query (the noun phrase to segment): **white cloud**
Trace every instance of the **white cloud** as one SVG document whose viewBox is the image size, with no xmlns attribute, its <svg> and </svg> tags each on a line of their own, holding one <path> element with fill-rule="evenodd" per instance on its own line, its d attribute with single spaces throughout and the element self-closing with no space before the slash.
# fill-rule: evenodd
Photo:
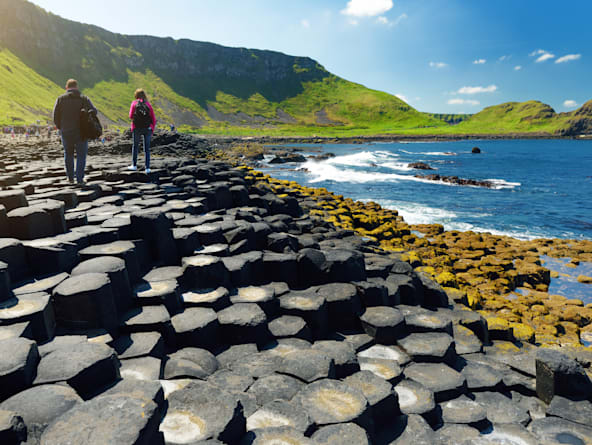
<svg viewBox="0 0 592 445">
<path fill-rule="evenodd" d="M 403 101 L 407 103 L 409 103 L 409 100 L 405 95 L 401 94 L 396 94 L 395 96 Z"/>
<path fill-rule="evenodd" d="M 404 14 L 399 15 L 395 21 L 393 22 L 395 26 L 399 24 L 402 20 L 404 20 L 408 18 L 408 15 L 406 13 L 402 13 Z"/>
<path fill-rule="evenodd" d="M 390 21 L 387 17 L 383 16 L 379 16 L 377 19 L 377 23 L 391 27 L 397 26 L 401 21 L 408 18 L 407 14 L 403 13 L 393 21 Z"/>
<path fill-rule="evenodd" d="M 473 61 L 473 64 L 477 65 L 484 64 L 486 63 L 486 59 L 478 59 Z"/>
<path fill-rule="evenodd" d="M 448 66 L 449 65 L 443 62 L 435 62 L 431 61 L 430 63 L 429 61 L 429 66 L 435 68 L 439 69 L 444 68 Z"/>
<path fill-rule="evenodd" d="M 301 22 L 301 26 L 305 28 L 310 28 L 310 22 L 306 19 L 302 19 Z"/>
<path fill-rule="evenodd" d="M 377 22 L 381 24 L 388 25 L 392 24 L 391 23 L 387 18 L 383 16 L 379 16 L 377 19 Z"/>
<path fill-rule="evenodd" d="M 515 69 L 513 70 L 518 71 L 522 69 L 522 66 L 518 65 L 513 68 Z"/>
<path fill-rule="evenodd" d="M 556 64 L 568 62 L 577 60 L 581 58 L 581 54 L 569 54 L 558 58 L 555 62 Z"/>
<path fill-rule="evenodd" d="M 475 106 L 480 105 L 480 102 L 477 100 L 464 99 L 458 98 L 454 98 L 456 99 L 451 99 L 446 102 L 450 105 L 468 105 Z"/>
<path fill-rule="evenodd" d="M 393 8 L 393 0 L 349 0 L 345 9 L 341 11 L 341 13 L 348 16 L 360 18 L 363 17 L 373 17 L 382 15 Z"/>
<path fill-rule="evenodd" d="M 565 100 L 563 104 L 564 107 L 567 108 L 574 108 L 578 107 L 578 103 L 576 101 L 572 100 Z"/>
<path fill-rule="evenodd" d="M 471 87 L 473 86 L 467 86 L 463 87 L 458 90 L 458 94 L 467 94 L 469 95 L 481 93 L 492 93 L 496 91 L 497 90 L 497 86 L 495 85 L 491 85 L 486 87 L 480 86 Z"/>
<path fill-rule="evenodd" d="M 502 62 L 506 60 L 508 60 L 512 57 L 509 55 L 504 55 L 498 58 L 499 63 L 500 62 Z"/>
<path fill-rule="evenodd" d="M 542 49 L 538 49 L 529 54 L 532 58 L 533 57 L 539 56 L 538 57 L 535 61 L 536 63 L 540 63 L 550 59 L 555 58 L 555 55 L 551 53 L 548 51 Z"/>
</svg>

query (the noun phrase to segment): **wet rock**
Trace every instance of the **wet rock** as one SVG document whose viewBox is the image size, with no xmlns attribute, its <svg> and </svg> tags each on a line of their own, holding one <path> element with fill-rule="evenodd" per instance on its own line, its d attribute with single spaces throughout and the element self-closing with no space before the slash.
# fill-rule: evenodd
<svg viewBox="0 0 592 445">
<path fill-rule="evenodd" d="M 471 153 L 475 154 L 479 154 L 481 153 L 481 149 L 478 147 L 473 147 L 471 151 Z"/>
<path fill-rule="evenodd" d="M 412 163 L 408 164 L 408 168 L 424 170 L 435 170 L 426 163 L 422 162 L 414 162 L 416 163 Z"/>
<path fill-rule="evenodd" d="M 370 307 L 361 315 L 360 319 L 365 332 L 374 338 L 378 343 L 385 344 L 395 344 L 398 339 L 405 335 L 406 330 L 404 318 L 400 311 L 394 308 L 388 307 L 379 306 L 375 307 Z"/>
<path fill-rule="evenodd" d="M 0 400 L 3 400 L 15 394 L 28 388 L 32 383 L 36 375 L 39 359 L 39 355 L 36 343 L 34 341 L 22 338 L 11 338 L 0 341 Z"/>
<path fill-rule="evenodd" d="M 41 437 L 40 445 L 63 445 L 77 443 L 118 443 L 125 444 L 148 443 L 157 440 L 160 417 L 160 413 L 157 406 L 154 402 L 132 397 L 126 394 L 98 397 L 85 403 L 78 404 L 58 418 L 46 429 Z"/>
<path fill-rule="evenodd" d="M 367 433 L 364 429 L 353 423 L 344 423 L 340 424 L 330 425 L 321 428 L 312 435 L 312 439 L 315 444 L 322 445 L 369 445 L 370 443 Z"/>
<path fill-rule="evenodd" d="M 91 398 L 99 392 L 106 386 L 113 383 L 120 378 L 119 367 L 119 362 L 113 349 L 105 345 L 86 342 L 57 349 L 42 358 L 37 369 L 37 376 L 34 383 L 36 385 L 65 382 L 74 389 L 85 400 Z"/>
</svg>

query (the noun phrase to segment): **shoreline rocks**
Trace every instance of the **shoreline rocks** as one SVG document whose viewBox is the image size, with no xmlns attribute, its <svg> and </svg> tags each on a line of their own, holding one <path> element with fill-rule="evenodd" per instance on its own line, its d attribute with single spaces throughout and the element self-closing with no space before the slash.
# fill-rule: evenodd
<svg viewBox="0 0 592 445">
<path fill-rule="evenodd" d="M 439 436 L 447 443 L 493 438 L 495 434 L 533 441 L 566 433 L 585 443 L 590 437 L 584 414 L 590 409 L 589 370 L 592 359 L 582 350 L 551 358 L 536 345 L 515 340 L 533 337 L 514 321 L 490 322 L 465 306 L 492 309 L 491 301 L 468 292 L 507 279 L 539 289 L 548 285 L 549 275 L 531 252 L 514 261 L 513 241 L 427 229 L 430 237 L 418 238 L 396 213 L 331 195 L 326 190 L 307 188 L 222 162 L 189 156 L 182 138 L 154 150 L 154 169 L 150 176 L 125 171 L 129 159 L 110 154 L 90 156 L 87 184 L 80 189 L 65 183 L 58 149 L 43 162 L 25 163 L 12 151 L 0 154 L 6 168 L 31 186 L 20 203 L 32 207 L 50 194 L 63 204 L 63 212 L 52 213 L 52 228 L 72 214 L 81 215 L 79 226 L 35 240 L 0 238 L 1 282 L 11 293 L 0 301 L 0 369 L 0 414 L 9 443 L 22 443 L 25 427 L 36 443 L 262 443 L 279 439 L 300 443 L 339 443 L 340 435 L 358 443 L 408 443 L 419 438 L 431 444 Z M 574 302 L 572 311 L 585 328 L 586 307 Z M 537 311 L 541 300 L 534 299 L 523 313 L 550 315 Z M 577 374 L 579 390 L 564 383 Z M 27 229 L 18 235 L 25 239 L 35 232 Z M 43 406 L 44 400 L 55 400 L 54 407 Z M 550 244 L 527 244 L 549 249 Z"/>
</svg>

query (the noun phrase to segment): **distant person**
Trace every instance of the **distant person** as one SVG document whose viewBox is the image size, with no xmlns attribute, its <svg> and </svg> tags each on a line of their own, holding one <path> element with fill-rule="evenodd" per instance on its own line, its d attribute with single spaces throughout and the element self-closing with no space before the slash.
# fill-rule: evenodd
<svg viewBox="0 0 592 445">
<path fill-rule="evenodd" d="M 175 125 L 174 124 L 170 124 L 170 128 L 171 132 L 174 132 L 175 128 Z"/>
<path fill-rule="evenodd" d="M 80 93 L 77 80 L 69 79 L 66 84 L 66 93 L 57 98 L 54 108 L 53 115 L 55 125 L 60 132 L 64 149 L 64 154 L 66 173 L 70 183 L 74 183 L 74 174 L 75 172 L 77 184 L 81 185 L 84 184 L 84 179 L 86 159 L 88 148 L 88 141 L 81 136 L 80 123 L 80 112 L 83 107 L 95 113 L 98 112 L 90 100 L 90 99 Z M 76 169 L 74 172 L 74 153 L 76 153 Z"/>
<path fill-rule="evenodd" d="M 140 141 L 141 136 L 143 138 L 143 142 L 145 158 L 145 172 L 150 174 L 150 145 L 152 134 L 156 125 L 156 121 L 153 109 L 143 89 L 136 89 L 134 96 L 135 98 L 130 107 L 129 117 L 131 120 L 131 128 L 133 136 L 132 159 L 132 165 L 128 166 L 128 170 L 137 171 L 137 160 Z"/>
</svg>

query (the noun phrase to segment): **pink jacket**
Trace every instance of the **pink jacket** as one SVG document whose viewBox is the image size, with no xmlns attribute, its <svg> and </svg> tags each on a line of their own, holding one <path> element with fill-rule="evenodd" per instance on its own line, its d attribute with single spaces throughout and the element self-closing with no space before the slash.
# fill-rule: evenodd
<svg viewBox="0 0 592 445">
<path fill-rule="evenodd" d="M 142 99 L 137 99 L 132 102 L 130 107 L 129 118 L 132 120 L 131 125 L 131 129 L 132 131 L 136 128 L 135 127 L 133 120 L 134 112 L 135 114 L 135 110 L 137 103 Z M 149 127 L 151 131 L 154 131 L 156 124 L 155 114 L 151 105 L 147 100 L 146 102 L 145 102 L 149 109 L 152 122 L 151 126 Z"/>
</svg>

